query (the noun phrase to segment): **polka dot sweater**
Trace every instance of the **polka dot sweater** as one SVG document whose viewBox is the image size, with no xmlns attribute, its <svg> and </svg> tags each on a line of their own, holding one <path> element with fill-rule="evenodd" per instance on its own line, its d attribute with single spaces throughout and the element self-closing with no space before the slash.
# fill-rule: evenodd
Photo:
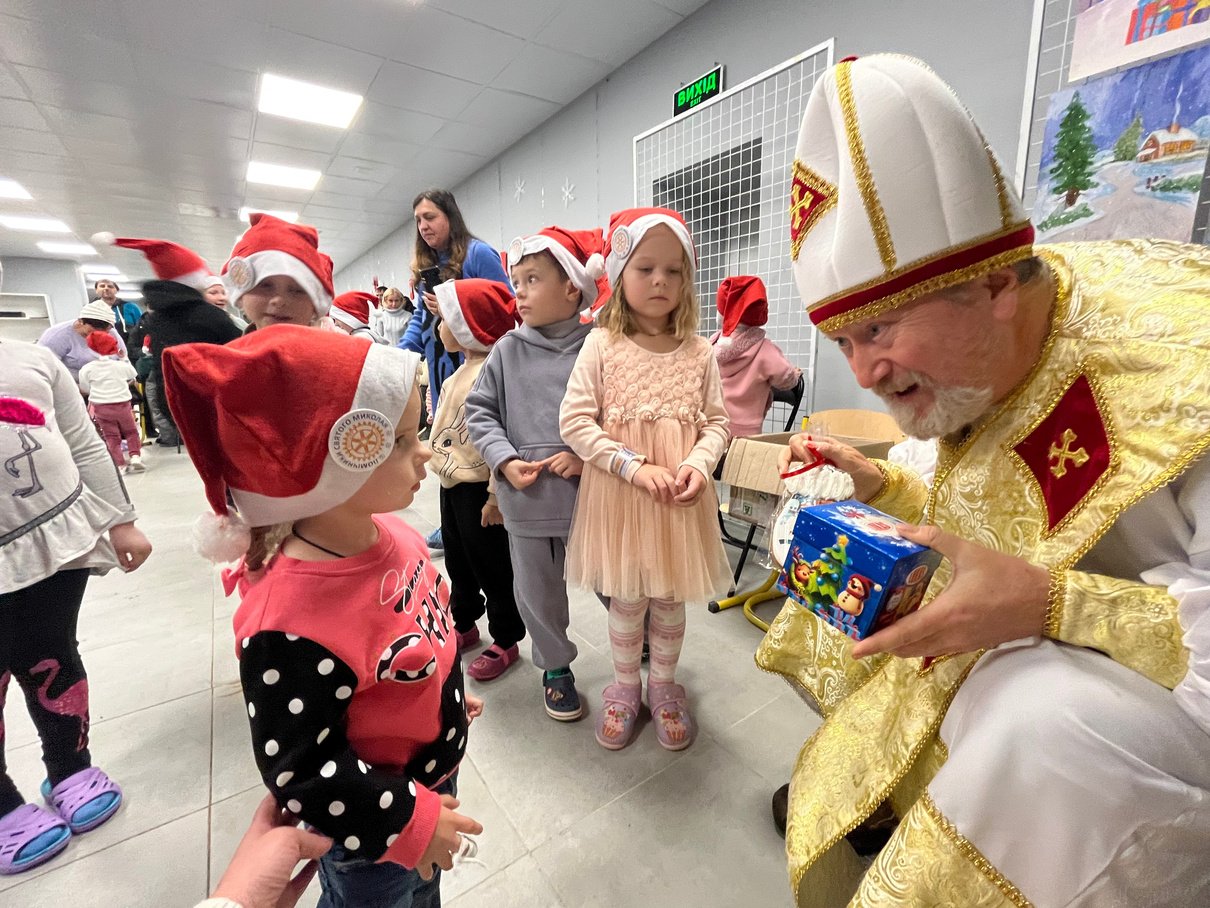
<svg viewBox="0 0 1210 908">
<path fill-rule="evenodd" d="M 381 537 L 372 548 L 352 558 L 308 563 L 279 554 L 256 582 L 236 571 L 242 601 L 234 619 L 241 676 L 257 764 L 265 782 L 280 803 L 356 856 L 414 867 L 431 840 L 440 810 L 440 797 L 431 790 L 454 773 L 465 751 L 468 727 L 461 671 L 446 585 L 429 561 L 422 537 L 397 517 L 375 517 Z"/>
</svg>

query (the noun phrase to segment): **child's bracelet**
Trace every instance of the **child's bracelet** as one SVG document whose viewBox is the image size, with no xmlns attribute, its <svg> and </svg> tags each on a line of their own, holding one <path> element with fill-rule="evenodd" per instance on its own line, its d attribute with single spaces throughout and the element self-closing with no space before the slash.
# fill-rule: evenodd
<svg viewBox="0 0 1210 908">
<path fill-rule="evenodd" d="M 646 459 L 643 455 L 626 448 L 621 448 L 612 455 L 609 465 L 610 472 L 630 481 L 633 475 Z"/>
</svg>

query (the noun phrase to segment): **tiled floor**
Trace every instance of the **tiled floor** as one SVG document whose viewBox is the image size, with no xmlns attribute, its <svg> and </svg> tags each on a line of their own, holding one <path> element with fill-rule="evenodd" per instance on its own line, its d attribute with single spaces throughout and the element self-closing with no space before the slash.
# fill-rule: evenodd
<svg viewBox="0 0 1210 908">
<path fill-rule="evenodd" d="M 640 905 L 759 908 L 790 904 L 782 843 L 769 820 L 769 795 L 787 777 L 798 750 L 817 722 L 782 682 L 755 669 L 751 656 L 760 636 L 737 609 L 714 616 L 701 605 L 692 607 L 680 676 L 694 698 L 702 732 L 695 746 L 677 755 L 660 749 L 649 727 L 622 753 L 605 752 L 592 738 L 592 718 L 570 725 L 555 724 L 542 711 L 539 675 L 527 658 L 497 683 L 472 686 L 488 705 L 476 724 L 459 779 L 463 810 L 483 823 L 480 856 L 487 866 L 464 865 L 443 879 L 444 901 L 453 908 L 569 908 Z M 235 601 L 224 598 L 216 575 L 190 549 L 190 525 L 203 506 L 201 487 L 186 457 L 156 449 L 151 454 L 152 469 L 128 483 L 156 552 L 139 572 L 92 580 L 81 614 L 80 639 L 92 690 L 92 743 L 95 760 L 126 788 L 126 805 L 110 823 L 76 840 L 51 864 L 21 876 L 0 878 L 0 907 L 184 908 L 203 898 L 217 881 L 263 791 L 253 763 L 237 674 L 230 620 Z M 573 628 L 581 650 L 575 673 L 590 709 L 611 676 L 605 612 L 593 597 L 579 593 L 572 599 Z M 20 698 L 10 696 L 6 718 L 10 772 L 29 797 L 42 777 L 39 745 Z M 437 518 L 437 484 L 429 478 L 406 518 L 426 534 Z M 300 904 L 311 908 L 319 892 L 314 884 Z M 744 578 L 752 586 L 764 572 L 753 567 Z"/>
</svg>

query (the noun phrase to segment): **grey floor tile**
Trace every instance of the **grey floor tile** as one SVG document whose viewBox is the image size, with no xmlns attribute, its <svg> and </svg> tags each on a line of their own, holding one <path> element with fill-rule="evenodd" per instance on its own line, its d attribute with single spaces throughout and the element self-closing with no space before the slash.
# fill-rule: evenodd
<svg viewBox="0 0 1210 908">
<path fill-rule="evenodd" d="M 199 810 L 116 844 L 105 850 L 66 864 L 60 864 L 64 855 L 51 862 L 53 870 L 38 878 L 19 877 L 17 887 L 0 893 L 0 906 L 7 908 L 111 908 L 139 906 L 162 908 L 186 908 L 207 897 L 207 810 Z"/>
<path fill-rule="evenodd" d="M 460 896 L 456 896 L 448 902 L 450 908 L 561 908 L 575 903 L 565 903 L 561 901 L 533 858 L 526 856 L 490 876 L 484 881 Z M 443 903 L 448 891 L 443 884 Z"/>
<path fill-rule="evenodd" d="M 213 703 L 213 732 L 210 769 L 211 775 L 211 801 L 218 802 L 252 788 L 260 788 L 263 784 L 253 756 L 247 711 L 240 686 L 236 684 L 228 684 L 214 690 Z"/>
<path fill-rule="evenodd" d="M 700 739 L 687 753 L 686 757 L 634 790 L 574 824 L 533 851 L 533 856 L 564 904 L 585 908 L 643 905 L 668 905 L 719 908 L 789 905 L 790 899 L 785 869 L 784 846 L 768 818 L 767 784 L 709 738 Z"/>
<path fill-rule="evenodd" d="M 821 719 L 795 694 L 787 688 L 785 693 L 739 722 L 727 728 L 711 730 L 710 734 L 713 739 L 744 764 L 747 769 L 762 776 L 770 785 L 769 794 L 776 788 L 788 781 L 797 756 L 803 745 L 819 726 Z"/>
<path fill-rule="evenodd" d="M 209 804 L 210 722 L 210 695 L 208 691 L 95 725 L 90 733 L 93 758 L 124 790 L 124 805 L 106 825 L 73 840 L 65 852 L 49 864 L 17 877 L 0 877 L 0 891 L 34 876 L 52 873 L 81 858 L 204 808 Z M 10 773 L 29 800 L 37 798 L 37 788 L 44 776 L 39 744 L 32 744 L 9 753 Z"/>
</svg>

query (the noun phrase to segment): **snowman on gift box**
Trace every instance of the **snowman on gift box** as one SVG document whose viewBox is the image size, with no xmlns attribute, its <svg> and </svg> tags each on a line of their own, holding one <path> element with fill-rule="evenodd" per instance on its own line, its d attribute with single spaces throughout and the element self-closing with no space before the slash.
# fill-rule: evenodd
<svg viewBox="0 0 1210 908">
<path fill-rule="evenodd" d="M 835 605 L 831 609 L 834 624 L 849 637 L 856 639 L 856 621 L 863 611 L 866 602 L 872 594 L 881 591 L 881 585 L 873 582 L 870 578 L 854 573 L 849 578 L 844 589 L 837 596 Z"/>
</svg>

